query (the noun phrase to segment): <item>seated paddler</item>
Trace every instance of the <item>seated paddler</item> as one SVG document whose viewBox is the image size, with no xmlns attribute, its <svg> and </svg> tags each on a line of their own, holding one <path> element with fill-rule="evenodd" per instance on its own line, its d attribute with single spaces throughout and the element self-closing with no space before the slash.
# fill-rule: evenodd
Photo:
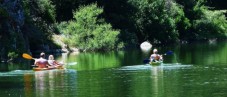
<svg viewBox="0 0 227 97">
<path fill-rule="evenodd" d="M 42 52 L 40 55 L 40 58 L 36 59 L 35 60 L 34 65 L 38 67 L 39 68 L 47 68 L 48 66 L 48 62 L 45 58 L 45 53 Z"/>
<path fill-rule="evenodd" d="M 158 54 L 158 50 L 156 49 L 153 50 L 153 54 L 151 54 L 150 58 L 150 62 L 153 62 L 162 61 L 163 59 L 162 55 Z"/>
</svg>

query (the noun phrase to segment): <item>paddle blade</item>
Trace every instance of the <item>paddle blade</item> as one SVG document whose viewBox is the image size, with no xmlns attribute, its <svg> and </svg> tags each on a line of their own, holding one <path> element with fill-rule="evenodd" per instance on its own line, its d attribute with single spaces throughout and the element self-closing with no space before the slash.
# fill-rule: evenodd
<svg viewBox="0 0 227 97">
<path fill-rule="evenodd" d="M 68 65 L 76 65 L 78 63 L 76 62 L 72 62 L 70 63 L 66 64 Z"/>
<path fill-rule="evenodd" d="M 169 51 L 164 54 L 166 55 L 172 55 L 173 53 L 173 51 Z"/>
<path fill-rule="evenodd" d="M 150 61 L 150 59 L 144 59 L 143 62 L 145 64 L 149 63 Z"/>
<path fill-rule="evenodd" d="M 33 59 L 32 56 L 28 55 L 30 54 L 24 53 L 22 55 L 23 58 L 28 59 Z"/>
</svg>

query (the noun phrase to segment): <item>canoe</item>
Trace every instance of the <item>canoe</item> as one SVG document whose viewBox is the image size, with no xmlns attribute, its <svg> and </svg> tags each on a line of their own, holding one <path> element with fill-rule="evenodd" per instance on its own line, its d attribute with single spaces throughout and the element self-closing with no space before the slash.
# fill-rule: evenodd
<svg viewBox="0 0 227 97">
<path fill-rule="evenodd" d="M 33 71 L 42 71 L 47 70 L 60 69 L 58 70 L 66 69 L 62 66 L 58 66 L 60 67 L 50 68 L 41 68 L 35 67 L 34 66 Z"/>
<path fill-rule="evenodd" d="M 162 61 L 158 61 L 154 62 L 150 62 L 149 64 L 153 66 L 158 66 L 162 64 L 164 62 Z"/>
</svg>

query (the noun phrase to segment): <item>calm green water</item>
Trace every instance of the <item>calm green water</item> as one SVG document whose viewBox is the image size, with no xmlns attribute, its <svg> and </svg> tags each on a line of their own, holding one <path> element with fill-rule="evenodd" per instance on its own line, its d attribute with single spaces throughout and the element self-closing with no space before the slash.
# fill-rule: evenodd
<svg viewBox="0 0 227 97">
<path fill-rule="evenodd" d="M 227 97 L 227 42 L 221 42 L 212 44 L 205 43 L 201 43 L 173 46 L 157 47 L 160 49 L 160 53 L 164 53 L 171 49 L 175 54 L 163 56 L 165 57 L 164 64 L 160 66 L 150 66 L 141 62 L 149 56 L 150 52 L 144 52 L 140 50 L 120 51 L 105 53 L 92 53 L 66 54 L 58 55 L 58 60 L 64 60 L 67 64 L 67 70 L 52 70 L 35 72 L 31 70 L 23 70 L 30 67 L 22 65 L 14 64 L 7 65 L 3 64 L 0 65 L 1 69 L 0 76 L 0 93 L 1 97 Z M 21 70 L 12 70 L 18 68 Z M 79 64 L 71 64 L 77 62 Z"/>
</svg>

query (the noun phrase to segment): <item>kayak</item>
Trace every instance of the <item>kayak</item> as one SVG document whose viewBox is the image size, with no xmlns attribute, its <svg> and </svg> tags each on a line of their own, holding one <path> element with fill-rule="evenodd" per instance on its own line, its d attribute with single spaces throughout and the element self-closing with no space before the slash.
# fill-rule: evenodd
<svg viewBox="0 0 227 97">
<path fill-rule="evenodd" d="M 158 66 L 162 64 L 164 62 L 162 61 L 158 61 L 154 62 L 150 62 L 149 64 L 153 66 Z"/>
<path fill-rule="evenodd" d="M 58 66 L 60 67 L 50 68 L 41 68 L 35 67 L 34 66 L 33 71 L 42 71 L 47 70 L 60 69 L 58 70 L 66 69 L 62 66 Z"/>
</svg>

